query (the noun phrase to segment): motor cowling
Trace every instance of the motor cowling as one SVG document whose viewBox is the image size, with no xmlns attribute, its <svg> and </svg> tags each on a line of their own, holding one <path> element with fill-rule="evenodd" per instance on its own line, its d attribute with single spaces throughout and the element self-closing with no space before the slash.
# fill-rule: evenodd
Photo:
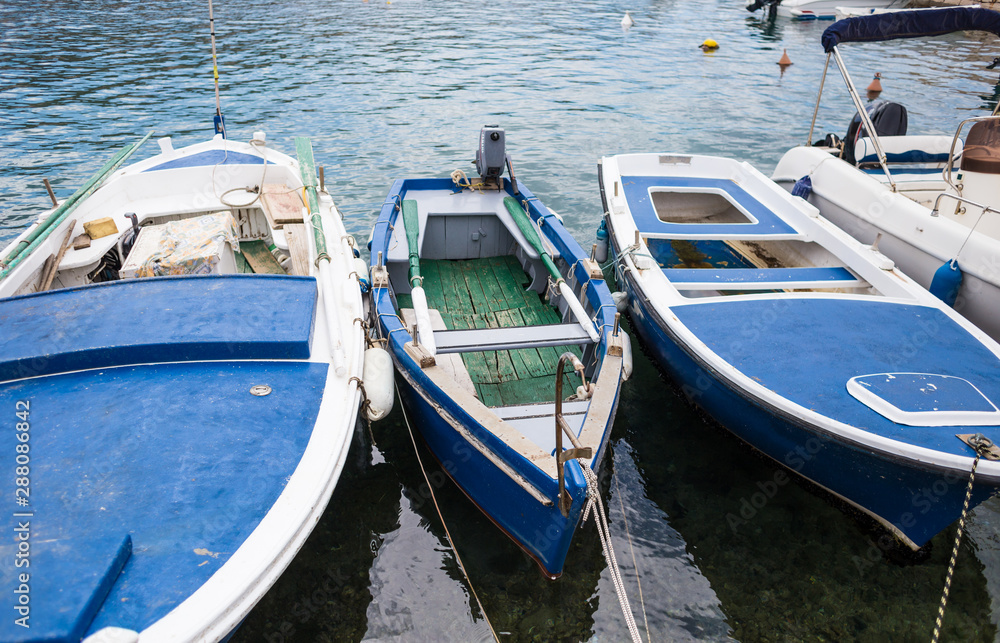
<svg viewBox="0 0 1000 643">
<path fill-rule="evenodd" d="M 484 180 L 495 181 L 503 174 L 506 160 L 505 147 L 505 133 L 503 129 L 497 126 L 484 126 L 480 132 L 479 145 L 476 154 L 476 170 Z"/>
</svg>

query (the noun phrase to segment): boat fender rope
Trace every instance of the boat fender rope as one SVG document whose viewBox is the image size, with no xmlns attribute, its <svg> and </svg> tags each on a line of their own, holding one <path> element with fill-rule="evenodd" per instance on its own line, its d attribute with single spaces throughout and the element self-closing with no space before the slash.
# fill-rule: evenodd
<svg viewBox="0 0 1000 643">
<path fill-rule="evenodd" d="M 599 484 L 596 475 L 587 463 L 578 460 L 587 483 L 587 500 L 583 510 L 582 523 L 586 521 L 592 510 L 600 539 L 604 555 L 633 643 L 641 643 L 641 638 L 625 591 L 624 584 L 615 556 L 606 516 L 600 496 Z"/>
<path fill-rule="evenodd" d="M 640 608 L 643 616 L 645 629 L 647 636 L 647 642 L 649 639 L 649 629 L 648 618 L 646 612 L 644 598 L 641 585 L 641 579 L 635 555 L 622 493 L 620 487 L 616 471 L 612 469 L 612 476 L 615 483 L 623 524 L 625 528 L 627 541 L 628 542 L 634 568 L 636 571 L 636 580 L 638 588 Z"/>
<path fill-rule="evenodd" d="M 993 442 L 981 434 L 977 434 L 969 439 L 969 443 L 974 449 L 976 454 L 972 466 L 954 544 L 948 568 L 944 587 L 931 641 L 937 643 L 939 638 L 959 549 L 969 508 L 976 470 L 981 457 L 985 453 L 993 446 Z"/>
<path fill-rule="evenodd" d="M 370 404 L 362 379 L 356 376 L 352 376 L 347 383 L 356 382 L 362 396 L 361 411 L 367 414 L 367 410 Z"/>
<path fill-rule="evenodd" d="M 499 638 L 492 625 L 473 585 L 463 562 L 458 552 L 437 502 L 434 487 L 431 483 L 422 461 L 408 415 L 397 386 L 396 390 L 403 416 L 415 454 L 429 492 L 433 504 L 445 533 L 446 538 L 473 597 L 495 641 L 499 643 Z"/>
</svg>

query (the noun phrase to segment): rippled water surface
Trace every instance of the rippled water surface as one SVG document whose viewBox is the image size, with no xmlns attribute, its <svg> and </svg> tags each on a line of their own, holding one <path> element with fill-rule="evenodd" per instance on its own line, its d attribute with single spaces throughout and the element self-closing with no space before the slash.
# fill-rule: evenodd
<svg viewBox="0 0 1000 643">
<path fill-rule="evenodd" d="M 428 0 L 285 2 L 218 0 L 215 5 L 223 107 L 232 138 L 245 139 L 262 129 L 274 147 L 291 153 L 293 135 L 309 135 L 351 232 L 365 238 L 392 179 L 470 169 L 478 130 L 485 123 L 504 125 L 518 177 L 562 216 L 580 241 L 589 246 L 601 212 L 595 165 L 600 155 L 636 151 L 699 152 L 744 159 L 768 173 L 786 149 L 806 139 L 824 59 L 818 37 L 827 23 L 766 22 L 745 12 L 742 0 L 432 2 Z M 775 484 L 775 470 L 690 407 L 639 351 L 635 377 L 625 387 L 602 480 L 616 550 L 640 628 L 653 640 L 836 641 L 929 640 L 955 530 L 937 536 L 927 560 L 892 563 L 879 553 L 876 535 L 800 483 Z M 120 147 L 151 129 L 184 145 L 209 137 L 214 105 L 206 2 L 28 2 L 1 0 L 0 22 L 0 242 L 13 236 L 49 202 L 41 181 L 48 176 L 59 196 L 66 197 Z M 397 411 L 386 421 L 358 431 L 347 467 L 325 515 L 298 558 L 233 637 L 237 641 L 390 640 L 491 640 L 489 629 L 456 562 L 422 476 L 402 415 Z M 580 528 L 562 578 L 552 583 L 454 487 L 421 451 L 443 515 L 486 614 L 501 640 L 625 640 L 628 635 L 592 523 Z M 997 72 L 983 69 L 999 53 L 995 39 L 962 33 L 942 38 L 845 47 L 845 59 L 862 87 L 880 70 L 887 97 L 908 106 L 911 132 L 951 134 L 961 118 L 985 114 L 999 95 Z M 945 623 L 945 640 L 994 640 L 1000 611 L 1000 503 L 994 500 L 976 510 L 961 551 Z M 853 110 L 838 74 L 831 72 L 814 139 L 829 131 L 843 133 Z M 625 33 L 618 22 L 628 8 L 638 24 Z M 785 48 L 795 64 L 781 74 L 776 62 Z M 710 36 L 722 47 L 705 54 L 696 46 Z"/>
</svg>

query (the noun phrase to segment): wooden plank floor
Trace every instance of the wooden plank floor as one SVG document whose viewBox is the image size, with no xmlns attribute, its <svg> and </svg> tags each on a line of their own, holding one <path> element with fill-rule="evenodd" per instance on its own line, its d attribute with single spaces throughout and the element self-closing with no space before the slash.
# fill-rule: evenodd
<svg viewBox="0 0 1000 643">
<path fill-rule="evenodd" d="M 514 256 L 466 260 L 422 260 L 420 264 L 429 306 L 439 310 L 448 329 L 496 328 L 560 323 L 561 319 L 556 311 L 545 303 L 537 293 L 525 290 L 530 281 Z M 559 356 L 568 349 L 579 357 L 582 352 L 576 346 L 505 351 L 487 351 L 463 354 L 463 360 L 475 385 L 480 400 L 488 406 L 502 406 L 549 402 L 555 399 L 555 372 Z M 563 396 L 569 396 L 581 382 L 570 370 L 564 381 Z M 397 302 L 400 307 L 411 307 L 409 295 L 398 295 Z"/>
</svg>

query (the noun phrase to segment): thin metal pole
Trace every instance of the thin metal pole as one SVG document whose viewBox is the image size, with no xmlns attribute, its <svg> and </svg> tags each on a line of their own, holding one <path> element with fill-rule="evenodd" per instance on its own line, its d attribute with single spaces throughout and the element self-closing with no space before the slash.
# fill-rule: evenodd
<svg viewBox="0 0 1000 643">
<path fill-rule="evenodd" d="M 219 75 L 217 65 L 216 44 L 216 40 L 214 28 L 214 20 L 212 0 L 209 0 L 210 28 L 213 69 L 217 115 L 223 138 L 226 138 L 225 126 L 222 117 L 221 105 L 219 87 Z"/>
<path fill-rule="evenodd" d="M 821 99 L 823 92 L 826 77 L 829 65 L 831 54 L 828 52 L 819 88 L 819 92 L 810 127 L 809 133 L 806 144 L 808 146 L 812 146 L 812 139 Z"/>
<path fill-rule="evenodd" d="M 874 146 L 879 159 L 880 164 L 888 180 L 892 191 L 896 193 L 896 186 L 890 173 L 887 167 L 887 160 L 880 141 L 870 118 L 851 79 L 837 47 L 835 46 L 832 51 L 833 54 L 863 123 Z M 852 144 L 850 141 L 844 141 L 845 145 Z"/>
</svg>

